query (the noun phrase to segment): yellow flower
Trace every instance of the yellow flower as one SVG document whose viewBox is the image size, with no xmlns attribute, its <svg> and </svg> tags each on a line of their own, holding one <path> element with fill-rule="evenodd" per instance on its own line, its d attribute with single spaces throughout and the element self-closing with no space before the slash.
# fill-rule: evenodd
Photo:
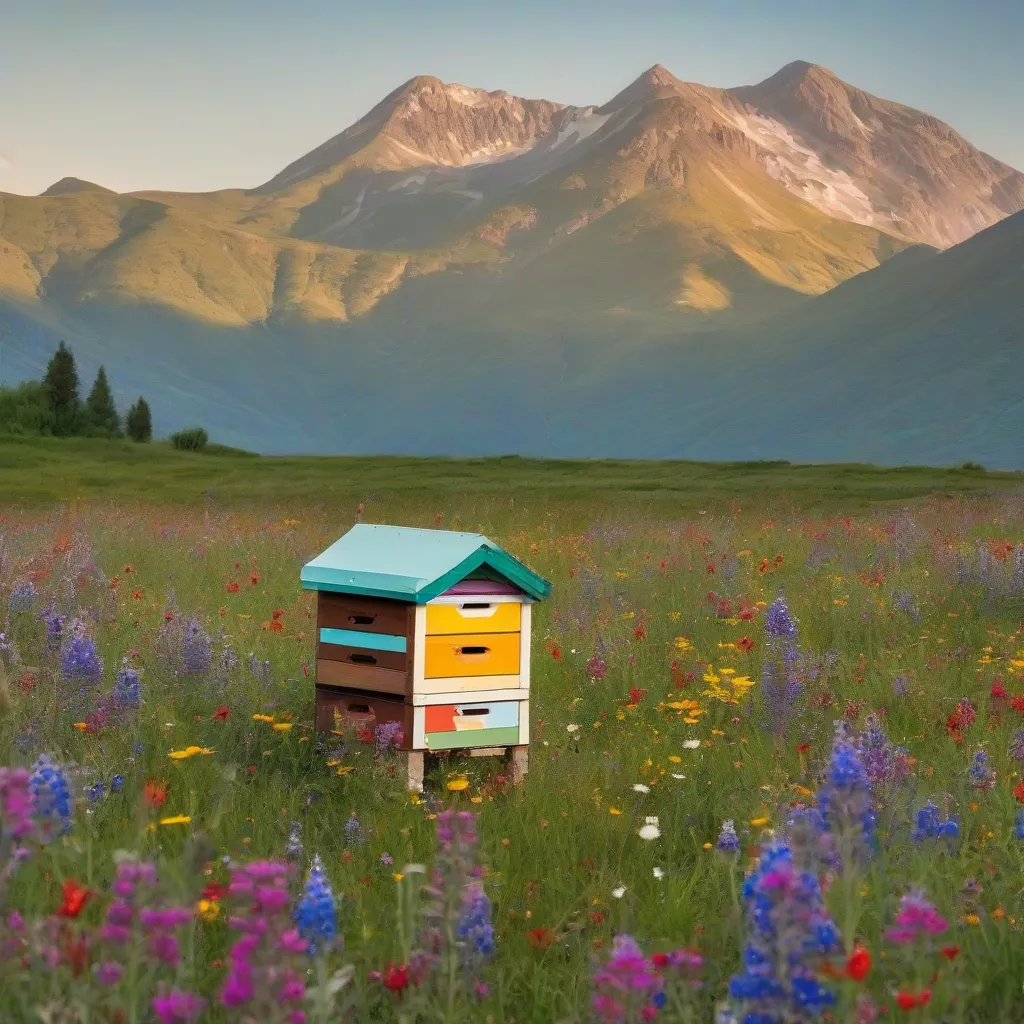
<svg viewBox="0 0 1024 1024">
<path fill-rule="evenodd" d="M 350 773 L 354 770 L 354 766 L 346 766 L 342 765 L 337 769 L 336 775 L 340 776 L 344 776 Z"/>
<path fill-rule="evenodd" d="M 74 728 L 78 730 L 82 730 L 84 731 L 87 727 L 87 723 L 83 722 L 74 722 Z"/>
<path fill-rule="evenodd" d="M 482 796 L 474 796 L 470 798 L 472 803 L 476 804 L 480 804 L 484 801 Z"/>
<path fill-rule="evenodd" d="M 699 719 L 694 717 L 687 717 L 683 719 L 685 724 L 699 724 Z"/>
<path fill-rule="evenodd" d="M 803 796 L 809 796 L 813 795 L 811 790 L 799 784 L 794 784 L 790 787 Z"/>
<path fill-rule="evenodd" d="M 202 899 L 197 903 L 197 910 L 201 918 L 206 921 L 213 921 L 219 916 L 220 910 L 218 903 L 210 900 Z"/>
<path fill-rule="evenodd" d="M 160 818 L 159 824 L 162 826 L 182 824 L 189 824 L 192 820 L 190 816 L 180 815 Z"/>
<path fill-rule="evenodd" d="M 683 651 L 690 651 L 694 650 L 693 646 L 687 637 L 675 637 L 674 642 L 676 649 Z"/>
<path fill-rule="evenodd" d="M 769 822 L 770 818 L 766 816 L 751 819 L 750 824 L 755 827 L 760 827 L 765 825 Z"/>
<path fill-rule="evenodd" d="M 668 760 L 674 763 L 681 763 L 682 760 L 680 756 L 676 755 L 669 755 Z"/>
<path fill-rule="evenodd" d="M 410 797 L 410 800 L 413 805 L 419 805 L 421 801 L 417 793 L 413 792 Z"/>
<path fill-rule="evenodd" d="M 405 875 L 401 873 L 394 873 L 393 878 L 396 883 L 398 883 L 402 881 Z"/>
<path fill-rule="evenodd" d="M 980 916 L 974 913 L 971 913 L 964 916 L 964 923 L 974 926 L 980 926 Z"/>
<path fill-rule="evenodd" d="M 628 578 L 628 573 L 619 571 L 615 573 L 617 578 L 622 579 Z"/>
<path fill-rule="evenodd" d="M 469 781 L 464 778 L 456 778 L 448 781 L 447 786 L 447 790 L 455 792 L 460 792 L 466 790 L 469 786 Z"/>
<path fill-rule="evenodd" d="M 278 731 L 285 732 L 291 730 L 293 726 L 293 723 L 282 722 L 280 723 L 274 723 L 272 727 L 274 731 Z"/>
<path fill-rule="evenodd" d="M 193 745 L 181 750 L 169 752 L 168 756 L 173 759 L 177 760 L 186 759 L 196 755 L 212 755 L 215 751 L 211 748 L 203 748 Z"/>
<path fill-rule="evenodd" d="M 712 729 L 712 735 L 719 736 L 724 736 L 725 732 L 721 730 L 717 729 Z"/>
<path fill-rule="evenodd" d="M 260 714 L 255 714 L 252 716 L 252 720 L 267 723 L 272 723 L 274 720 L 274 717 Z"/>
<path fill-rule="evenodd" d="M 613 806 L 609 808 L 609 814 L 616 816 L 621 815 L 621 811 Z"/>
<path fill-rule="evenodd" d="M 681 616 L 681 613 L 676 611 L 668 612 L 668 616 L 672 622 L 678 622 Z"/>
<path fill-rule="evenodd" d="M 332 760 L 327 762 L 327 767 L 336 767 L 342 763 L 338 760 Z"/>
<path fill-rule="evenodd" d="M 702 845 L 704 850 L 709 850 L 713 848 L 712 843 L 708 842 Z"/>
</svg>

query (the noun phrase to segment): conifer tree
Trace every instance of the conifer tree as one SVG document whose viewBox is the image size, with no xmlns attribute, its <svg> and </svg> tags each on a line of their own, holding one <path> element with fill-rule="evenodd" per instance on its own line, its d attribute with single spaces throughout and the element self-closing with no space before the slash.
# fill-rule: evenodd
<svg viewBox="0 0 1024 1024">
<path fill-rule="evenodd" d="M 52 423 L 53 433 L 57 436 L 69 436 L 75 433 L 80 425 L 80 403 L 78 375 L 73 355 L 62 340 L 57 350 L 49 362 L 43 382 L 44 389 Z"/>
<path fill-rule="evenodd" d="M 135 404 L 129 409 L 126 419 L 126 429 L 129 437 L 134 441 L 144 444 L 152 440 L 152 428 L 150 408 L 144 398 L 140 396 Z"/>
<path fill-rule="evenodd" d="M 108 436 L 121 436 L 121 423 L 113 399 L 104 367 L 100 365 L 94 384 L 86 402 L 85 415 L 86 424 L 90 430 Z"/>
</svg>

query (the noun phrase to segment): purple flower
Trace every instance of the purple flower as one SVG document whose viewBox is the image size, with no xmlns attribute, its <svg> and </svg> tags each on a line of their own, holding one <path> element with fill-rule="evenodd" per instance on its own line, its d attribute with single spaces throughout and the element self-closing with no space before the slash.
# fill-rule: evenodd
<svg viewBox="0 0 1024 1024">
<path fill-rule="evenodd" d="M 32 774 L 25 768 L 0 768 L 0 814 L 2 818 L 3 835 L 19 839 L 27 835 L 34 828 L 33 813 L 33 801 L 31 787 Z"/>
<path fill-rule="evenodd" d="M 1010 741 L 1008 751 L 1010 757 L 1017 761 L 1024 761 L 1024 729 L 1017 729 Z"/>
<path fill-rule="evenodd" d="M 655 998 L 662 993 L 663 980 L 654 965 L 630 935 L 618 935 L 613 939 L 609 960 L 598 968 L 594 975 L 592 985 L 594 992 L 592 1006 L 599 1020 L 608 1024 L 622 1024 L 648 1018 L 656 1008 Z"/>
<path fill-rule="evenodd" d="M 388 721 L 376 726 L 374 734 L 375 742 L 375 756 L 381 756 L 392 748 L 397 748 L 404 741 L 404 733 L 401 721 Z"/>
<path fill-rule="evenodd" d="M 66 617 L 57 613 L 52 604 L 38 616 L 44 620 L 46 627 L 46 646 L 48 650 L 53 651 L 59 650 L 63 637 L 63 630 Z"/>
<path fill-rule="evenodd" d="M 37 591 L 33 580 L 24 579 L 15 583 L 11 590 L 8 601 L 8 610 L 12 614 L 31 612 L 37 597 Z"/>
<path fill-rule="evenodd" d="M 586 670 L 588 677 L 595 681 L 599 681 L 604 678 L 606 671 L 606 663 L 598 654 L 594 654 L 586 663 Z"/>
<path fill-rule="evenodd" d="M 121 979 L 123 975 L 123 969 L 120 963 L 113 961 L 108 961 L 93 966 L 93 973 L 98 983 L 103 986 L 108 987 L 117 984 Z"/>
<path fill-rule="evenodd" d="M 740 842 L 734 826 L 733 820 L 726 820 L 723 824 L 716 845 L 716 849 L 721 853 L 731 856 L 738 854 L 740 850 Z"/>
</svg>

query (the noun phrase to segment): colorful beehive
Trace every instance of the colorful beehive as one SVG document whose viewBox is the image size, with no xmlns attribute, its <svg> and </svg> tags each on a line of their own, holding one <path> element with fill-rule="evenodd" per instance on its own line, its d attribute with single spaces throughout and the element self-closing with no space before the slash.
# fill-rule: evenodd
<svg viewBox="0 0 1024 1024">
<path fill-rule="evenodd" d="M 336 716 L 371 728 L 390 721 L 402 723 L 403 748 L 409 752 L 409 787 L 422 788 L 424 753 L 460 749 L 474 754 L 511 753 L 515 778 L 526 772 L 529 726 L 531 606 L 549 594 L 551 584 L 480 534 L 359 524 L 301 570 L 302 588 L 317 591 L 316 724 L 321 731 L 331 729 Z"/>
</svg>

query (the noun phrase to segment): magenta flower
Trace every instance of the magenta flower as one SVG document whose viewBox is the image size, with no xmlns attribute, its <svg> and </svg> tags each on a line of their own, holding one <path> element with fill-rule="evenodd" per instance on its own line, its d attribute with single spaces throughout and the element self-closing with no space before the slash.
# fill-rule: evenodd
<svg viewBox="0 0 1024 1024">
<path fill-rule="evenodd" d="M 3 833 L 17 839 L 24 837 L 33 829 L 33 801 L 30 787 L 31 773 L 25 768 L 0 768 L 0 816 L 2 816 Z"/>
<path fill-rule="evenodd" d="M 152 1007 L 161 1024 L 192 1024 L 197 1021 L 205 1006 L 205 1000 L 192 993 L 174 989 L 168 994 L 154 998 L 152 1002 Z"/>
<path fill-rule="evenodd" d="M 894 926 L 886 931 L 885 937 L 895 943 L 908 943 L 926 935 L 937 935 L 946 931 L 949 926 L 948 920 L 942 916 L 921 891 L 912 891 L 901 898 L 899 910 L 894 918 Z"/>
</svg>

